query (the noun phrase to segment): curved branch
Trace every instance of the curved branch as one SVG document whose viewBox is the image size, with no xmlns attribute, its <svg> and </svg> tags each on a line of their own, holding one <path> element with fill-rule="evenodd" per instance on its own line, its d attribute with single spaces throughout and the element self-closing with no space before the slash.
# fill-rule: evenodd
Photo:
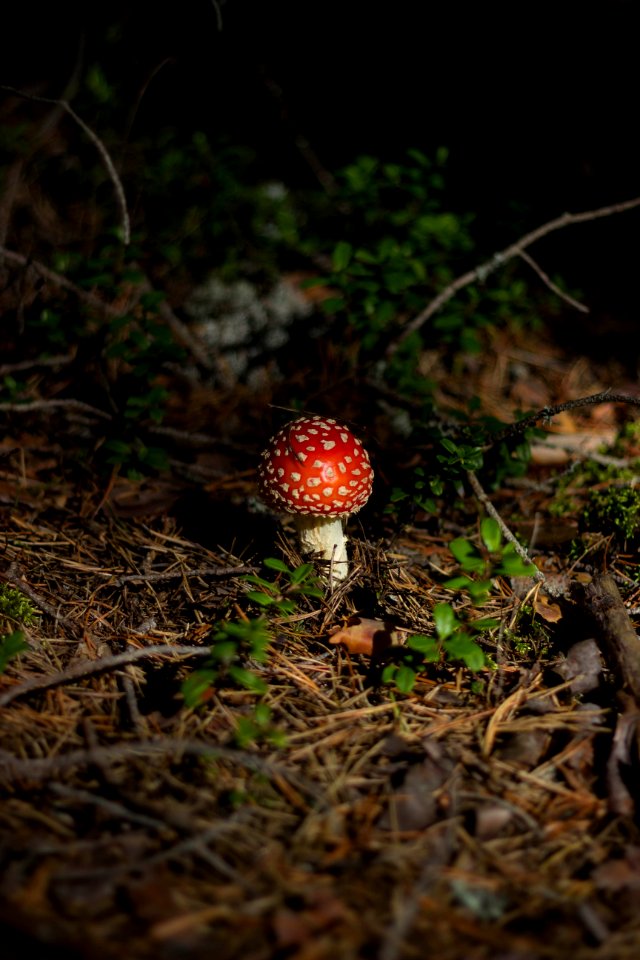
<svg viewBox="0 0 640 960">
<path fill-rule="evenodd" d="M 505 263 L 517 256 L 522 257 L 525 249 L 540 239 L 555 231 L 571 225 L 587 222 L 631 210 L 640 206 L 640 196 L 627 201 L 576 214 L 566 213 L 534 229 L 503 250 L 495 254 L 486 262 L 458 277 L 434 298 L 405 328 L 388 349 L 388 355 L 392 355 L 401 343 L 418 330 L 437 312 L 463 288 L 475 282 L 484 282 L 488 276 Z"/>
</svg>

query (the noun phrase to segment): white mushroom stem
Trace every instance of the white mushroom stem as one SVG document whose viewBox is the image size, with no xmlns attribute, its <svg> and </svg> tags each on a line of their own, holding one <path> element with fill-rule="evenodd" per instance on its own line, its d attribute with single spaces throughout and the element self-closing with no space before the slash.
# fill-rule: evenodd
<svg viewBox="0 0 640 960">
<path fill-rule="evenodd" d="M 332 572 L 333 579 L 342 580 L 346 578 L 349 572 L 347 550 L 346 546 L 347 540 L 344 531 L 342 517 L 328 517 L 313 515 L 296 515 L 295 522 L 300 540 L 302 553 L 319 553 L 324 560 L 333 561 Z"/>
</svg>

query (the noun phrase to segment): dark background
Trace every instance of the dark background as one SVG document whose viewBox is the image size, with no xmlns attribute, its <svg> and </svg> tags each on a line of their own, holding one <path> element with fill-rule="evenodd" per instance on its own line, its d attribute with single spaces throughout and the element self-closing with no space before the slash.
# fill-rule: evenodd
<svg viewBox="0 0 640 960">
<path fill-rule="evenodd" d="M 76 10 L 68 4 L 23 4 L 2 28 L 0 80 L 18 86 L 37 83 L 42 95 L 61 96 L 74 73 L 81 77 L 84 64 L 117 59 L 119 95 L 136 110 L 129 137 L 149 125 L 201 130 L 256 149 L 256 176 L 275 177 L 293 185 L 314 181 L 312 170 L 296 146 L 296 137 L 304 136 L 324 167 L 332 171 L 364 152 L 397 161 L 409 146 L 431 153 L 441 144 L 450 148 L 449 197 L 452 207 L 477 214 L 478 233 L 487 251 L 505 246 L 526 230 L 560 214 L 614 203 L 640 194 L 640 147 L 638 143 L 638 4 L 629 0 L 595 3 L 428 3 L 270 2 L 189 0 L 181 3 L 103 3 Z M 535 248 L 544 268 L 584 291 L 596 314 L 598 327 L 635 325 L 639 214 L 635 212 L 562 232 Z"/>
</svg>

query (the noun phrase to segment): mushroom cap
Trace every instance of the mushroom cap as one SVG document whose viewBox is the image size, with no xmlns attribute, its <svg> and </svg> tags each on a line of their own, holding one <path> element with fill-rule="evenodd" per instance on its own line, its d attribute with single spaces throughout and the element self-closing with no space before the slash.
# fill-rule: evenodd
<svg viewBox="0 0 640 960">
<path fill-rule="evenodd" d="M 260 496 L 271 508 L 283 512 L 339 517 L 347 516 L 361 508 L 369 498 L 372 489 L 373 473 L 368 455 L 361 442 L 342 424 L 333 419 L 315 416 L 300 418 L 288 424 L 272 437 L 263 453 L 258 472 Z"/>
</svg>

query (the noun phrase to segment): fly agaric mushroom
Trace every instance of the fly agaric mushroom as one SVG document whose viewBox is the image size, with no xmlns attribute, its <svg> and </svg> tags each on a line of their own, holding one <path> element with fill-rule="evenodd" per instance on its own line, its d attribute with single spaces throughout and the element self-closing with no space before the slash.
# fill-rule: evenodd
<svg viewBox="0 0 640 960">
<path fill-rule="evenodd" d="M 263 453 L 258 473 L 260 496 L 273 510 L 293 514 L 299 535 L 302 553 L 319 553 L 324 560 L 333 562 L 332 571 L 334 579 L 341 580 L 348 575 L 348 562 L 343 520 L 365 504 L 371 494 L 373 474 L 368 455 L 361 442 L 342 424 L 333 419 L 315 416 L 300 418 L 288 424 L 272 437 Z"/>
</svg>

